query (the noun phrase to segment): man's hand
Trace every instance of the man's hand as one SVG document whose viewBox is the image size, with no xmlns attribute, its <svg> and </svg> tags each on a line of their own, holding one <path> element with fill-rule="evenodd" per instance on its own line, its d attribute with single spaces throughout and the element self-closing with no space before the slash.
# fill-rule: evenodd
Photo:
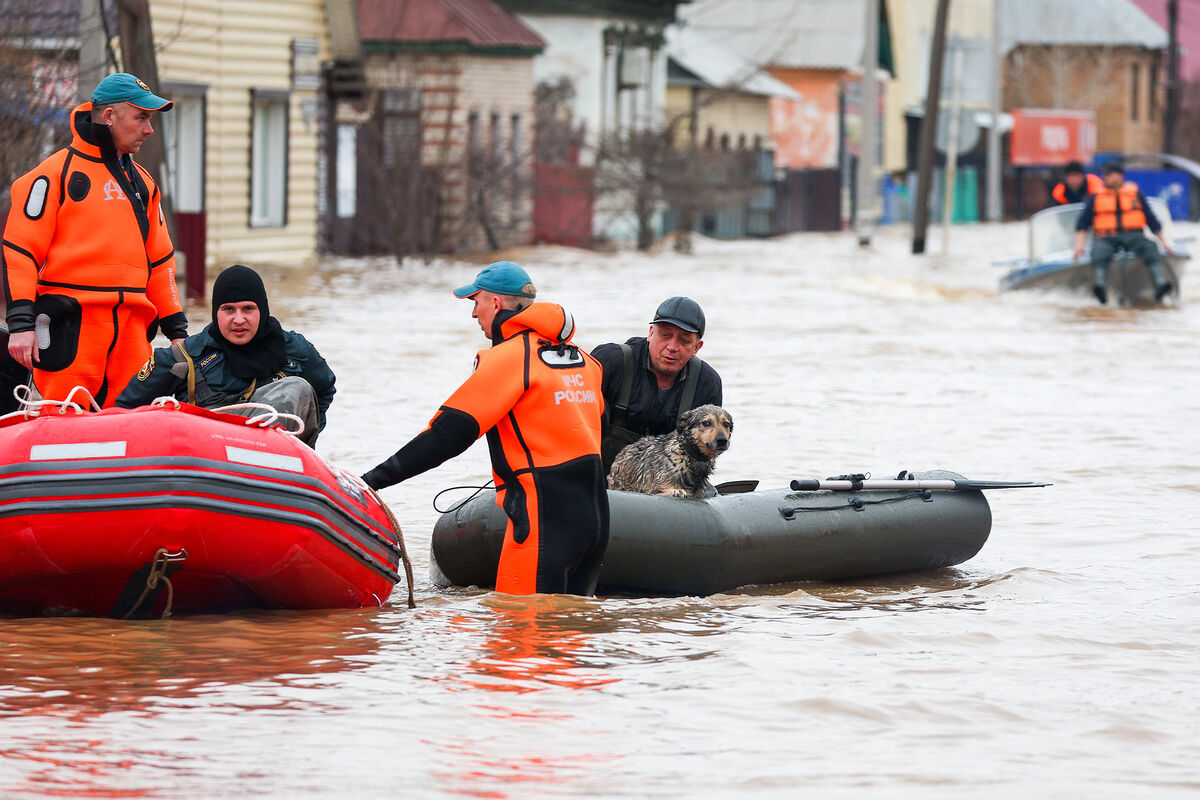
<svg viewBox="0 0 1200 800">
<path fill-rule="evenodd" d="M 1082 256 L 1086 247 L 1086 231 L 1076 231 L 1074 252 L 1073 256 L 1073 260 L 1078 261 Z"/>
<path fill-rule="evenodd" d="M 186 340 L 182 338 L 176 338 L 178 339 L 174 339 L 170 340 L 172 345 L 180 345 Z"/>
<path fill-rule="evenodd" d="M 32 330 L 24 332 L 14 333 L 9 334 L 8 351 L 11 357 L 27 369 L 33 369 L 33 365 L 40 361 L 38 351 L 36 335 Z"/>
</svg>

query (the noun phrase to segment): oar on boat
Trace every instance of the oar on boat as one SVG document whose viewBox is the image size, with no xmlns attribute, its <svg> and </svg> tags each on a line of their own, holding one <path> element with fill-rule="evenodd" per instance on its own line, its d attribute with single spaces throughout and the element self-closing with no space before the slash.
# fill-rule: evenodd
<svg viewBox="0 0 1200 800">
<path fill-rule="evenodd" d="M 979 490 L 1013 488 L 1037 488 L 1053 485 L 1049 483 L 1030 481 L 990 481 L 939 479 L 927 479 L 905 478 L 903 472 L 896 479 L 871 479 L 863 474 L 844 475 L 823 479 L 803 479 L 790 481 L 790 489 L 797 491 L 831 490 L 836 491 L 856 491 L 873 489 L 884 490 L 924 489 L 935 490 Z"/>
</svg>

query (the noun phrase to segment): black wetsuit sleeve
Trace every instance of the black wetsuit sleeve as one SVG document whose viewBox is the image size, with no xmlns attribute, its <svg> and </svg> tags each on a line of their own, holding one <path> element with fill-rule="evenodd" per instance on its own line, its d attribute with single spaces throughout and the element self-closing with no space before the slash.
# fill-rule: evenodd
<svg viewBox="0 0 1200 800">
<path fill-rule="evenodd" d="M 146 367 L 131 379 L 115 400 L 115 406 L 123 408 L 133 408 L 146 405 L 158 397 L 165 396 L 176 397 L 180 390 L 186 388 L 186 378 L 177 377 L 170 371 L 176 360 L 170 348 L 158 348 L 153 351 L 150 368 L 147 375 Z"/>
<path fill-rule="evenodd" d="M 1095 195 L 1090 195 L 1084 202 L 1084 207 L 1081 211 L 1077 220 L 1075 228 L 1077 232 L 1082 231 L 1086 231 L 1092 226 L 1094 215 Z"/>
<path fill-rule="evenodd" d="M 185 313 L 181 311 L 169 315 L 163 318 L 159 322 L 159 326 L 164 335 L 170 340 L 187 338 L 187 321 Z"/>
<path fill-rule="evenodd" d="M 415 437 L 392 456 L 362 476 L 363 480 L 374 489 L 381 489 L 400 482 L 433 468 L 465 451 L 480 435 L 479 425 L 473 417 L 459 410 L 442 407 L 427 429 Z"/>
</svg>

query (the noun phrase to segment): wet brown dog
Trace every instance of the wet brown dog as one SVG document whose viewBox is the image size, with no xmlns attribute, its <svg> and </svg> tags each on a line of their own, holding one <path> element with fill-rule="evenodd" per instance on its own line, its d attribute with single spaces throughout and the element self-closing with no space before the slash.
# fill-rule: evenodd
<svg viewBox="0 0 1200 800">
<path fill-rule="evenodd" d="M 733 426 L 730 414 L 721 407 L 709 404 L 688 411 L 679 418 L 676 429 L 669 434 L 643 437 L 624 448 L 615 459 L 608 477 L 608 488 L 632 492 L 679 497 L 704 497 L 706 480 L 713 471 L 715 458 L 729 447 Z"/>
</svg>

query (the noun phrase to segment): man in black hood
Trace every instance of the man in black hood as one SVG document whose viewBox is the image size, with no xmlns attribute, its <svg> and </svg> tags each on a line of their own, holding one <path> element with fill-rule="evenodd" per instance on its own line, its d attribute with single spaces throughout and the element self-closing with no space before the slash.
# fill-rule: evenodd
<svg viewBox="0 0 1200 800">
<path fill-rule="evenodd" d="M 313 345 L 300 334 L 285 330 L 271 314 L 266 291 L 260 276 L 250 267 L 235 264 L 222 272 L 215 281 L 212 293 L 212 322 L 199 333 L 170 348 L 156 349 L 150 360 L 117 398 L 117 407 L 137 407 L 165 394 L 208 409 L 248 402 L 265 403 L 279 411 L 297 415 L 306 421 L 301 440 L 313 446 L 335 392 L 335 376 Z M 251 414 L 254 410 L 240 410 L 235 413 Z"/>
</svg>

